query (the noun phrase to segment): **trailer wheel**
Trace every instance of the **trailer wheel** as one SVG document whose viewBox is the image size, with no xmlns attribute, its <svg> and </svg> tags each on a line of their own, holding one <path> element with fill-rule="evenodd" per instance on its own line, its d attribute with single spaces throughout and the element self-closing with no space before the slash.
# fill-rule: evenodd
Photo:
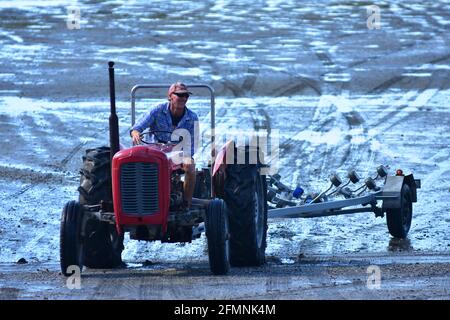
<svg viewBox="0 0 450 320">
<path fill-rule="evenodd" d="M 81 272 L 83 264 L 82 260 L 83 252 L 80 230 L 81 224 L 83 217 L 83 210 L 79 203 L 75 201 L 68 201 L 64 207 L 61 215 L 60 234 L 60 263 L 62 274 L 65 276 L 71 276 L 67 269 L 71 266 L 78 266 Z"/>
<path fill-rule="evenodd" d="M 231 237 L 230 242 L 230 261 L 232 266 L 258 266 L 265 263 L 265 257 L 267 226 L 267 189 L 266 176 L 260 175 L 257 165 L 235 164 L 227 165 L 224 191 L 224 196 L 229 212 Z"/>
<path fill-rule="evenodd" d="M 206 232 L 208 247 L 209 262 L 212 273 L 216 275 L 223 275 L 228 273 L 230 269 L 229 248 L 229 224 L 227 211 L 224 200 L 218 199 L 214 199 L 208 205 L 206 213 Z"/>
<path fill-rule="evenodd" d="M 398 238 L 406 238 L 410 228 L 412 219 L 412 198 L 411 191 L 408 185 L 404 184 L 401 190 L 401 204 L 400 208 L 387 209 L 386 212 L 387 224 L 389 232 L 393 237 Z"/>
<path fill-rule="evenodd" d="M 84 265 L 91 268 L 113 268 L 123 265 L 121 254 L 123 250 L 123 234 L 119 235 L 114 225 L 102 221 L 98 221 L 94 216 L 86 220 L 84 235 Z M 100 147 L 86 150 L 86 154 L 83 158 L 83 166 L 80 171 L 79 202 L 86 205 L 94 205 L 98 204 L 102 201 L 107 202 L 112 202 L 111 170 L 110 151 L 110 147 Z"/>
</svg>

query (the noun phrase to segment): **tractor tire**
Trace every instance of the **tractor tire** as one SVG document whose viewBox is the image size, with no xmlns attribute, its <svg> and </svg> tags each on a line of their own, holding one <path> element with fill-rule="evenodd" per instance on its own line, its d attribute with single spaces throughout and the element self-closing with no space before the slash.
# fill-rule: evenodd
<svg viewBox="0 0 450 320">
<path fill-rule="evenodd" d="M 114 225 L 93 218 L 86 222 L 84 243 L 84 250 L 83 261 L 85 266 L 91 268 L 115 268 L 123 266 L 123 262 L 121 258 L 121 254 L 123 250 L 123 234 L 119 235 Z"/>
<path fill-rule="evenodd" d="M 102 201 L 112 201 L 111 174 L 110 151 L 110 147 L 98 147 L 98 148 L 86 150 L 86 154 L 83 158 L 83 166 L 80 171 L 80 185 L 78 189 L 79 193 L 79 200 L 80 204 L 93 205 L 99 204 Z"/>
<path fill-rule="evenodd" d="M 83 264 L 82 260 L 83 254 L 83 250 L 80 231 L 81 231 L 81 224 L 83 217 L 83 210 L 79 203 L 75 201 L 68 201 L 64 207 L 61 215 L 60 234 L 60 261 L 61 271 L 64 276 L 69 276 L 73 273 L 67 269 L 71 266 L 78 266 L 81 273 Z"/>
<path fill-rule="evenodd" d="M 229 232 L 229 222 L 225 202 L 220 199 L 214 199 L 208 204 L 206 215 L 206 232 L 208 247 L 209 265 L 213 274 L 218 275 L 224 275 L 228 273 L 230 269 L 230 263 Z"/>
<path fill-rule="evenodd" d="M 230 230 L 231 234 L 230 243 L 230 262 L 232 266 L 259 266 L 265 263 L 266 238 L 267 234 L 267 186 L 266 177 L 260 174 L 257 165 L 247 164 L 228 164 L 226 170 L 226 175 L 224 189 L 224 198 L 229 212 Z"/>
<path fill-rule="evenodd" d="M 410 188 L 407 184 L 403 184 L 401 191 L 401 203 L 400 208 L 394 208 L 386 210 L 386 214 L 387 224 L 389 232 L 393 237 L 398 238 L 406 238 L 410 228 L 412 219 L 412 196 Z"/>
<path fill-rule="evenodd" d="M 84 235 L 84 252 L 83 261 L 85 266 L 92 268 L 113 268 L 123 265 L 121 254 L 123 250 L 123 234 L 119 235 L 114 225 L 96 219 L 92 217 L 86 220 Z M 79 202 L 83 205 L 96 205 L 102 202 L 112 202 L 111 170 L 110 151 L 110 147 L 101 147 L 93 149 L 88 149 L 83 157 L 83 166 L 80 171 Z"/>
</svg>

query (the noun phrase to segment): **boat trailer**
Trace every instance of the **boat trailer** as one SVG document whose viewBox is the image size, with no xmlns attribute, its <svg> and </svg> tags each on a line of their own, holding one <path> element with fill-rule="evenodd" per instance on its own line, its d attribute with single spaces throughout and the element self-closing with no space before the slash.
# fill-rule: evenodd
<svg viewBox="0 0 450 320">
<path fill-rule="evenodd" d="M 401 169 L 396 170 L 396 175 L 388 175 L 388 170 L 382 165 L 377 168 L 375 177 L 368 177 L 362 181 L 354 169 L 347 173 L 348 180 L 344 184 L 337 174 L 330 175 L 331 185 L 325 190 L 317 194 L 304 195 L 304 190 L 299 186 L 293 189 L 281 182 L 281 176 L 277 174 L 267 177 L 268 195 L 268 218 L 307 218 L 320 217 L 368 212 L 373 212 L 376 217 L 383 217 L 386 212 L 388 228 L 391 235 L 398 238 L 405 238 L 410 228 L 412 217 L 412 203 L 417 201 L 417 189 L 421 187 L 421 181 L 414 178 L 412 174 L 404 175 Z M 357 186 L 354 190 L 349 187 L 350 183 Z M 378 186 L 380 179 L 384 185 Z"/>
</svg>

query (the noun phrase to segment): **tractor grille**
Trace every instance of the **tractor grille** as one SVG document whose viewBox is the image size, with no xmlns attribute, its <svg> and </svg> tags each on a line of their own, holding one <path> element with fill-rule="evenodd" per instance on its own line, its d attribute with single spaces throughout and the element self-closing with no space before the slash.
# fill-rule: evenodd
<svg viewBox="0 0 450 320">
<path fill-rule="evenodd" d="M 158 198 L 158 165 L 155 163 L 134 162 L 123 164 L 120 169 L 120 184 L 122 208 L 123 212 L 128 214 L 149 215 L 156 213 L 159 207 Z"/>
</svg>

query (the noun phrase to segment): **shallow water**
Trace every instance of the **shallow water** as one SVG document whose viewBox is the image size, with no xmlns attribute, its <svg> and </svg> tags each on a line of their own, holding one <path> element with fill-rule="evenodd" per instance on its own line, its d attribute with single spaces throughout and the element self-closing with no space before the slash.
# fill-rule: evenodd
<svg viewBox="0 0 450 320">
<path fill-rule="evenodd" d="M 361 93 L 376 92 L 394 87 L 404 89 L 429 87 L 446 89 L 449 85 L 448 76 L 448 55 L 449 39 L 446 31 L 450 13 L 448 2 L 380 2 L 381 29 L 368 29 L 367 2 L 331 1 L 320 2 L 274 1 L 237 1 L 225 0 L 196 2 L 186 1 L 14 1 L 0 1 L 0 94 L 53 99 L 107 99 L 106 62 L 113 59 L 116 63 L 119 97 L 127 97 L 132 84 L 146 82 L 172 82 L 179 79 L 188 82 L 203 82 L 211 84 L 221 96 L 274 96 L 339 94 L 344 90 Z M 77 28 L 73 27 L 69 18 L 75 18 Z"/>
</svg>

